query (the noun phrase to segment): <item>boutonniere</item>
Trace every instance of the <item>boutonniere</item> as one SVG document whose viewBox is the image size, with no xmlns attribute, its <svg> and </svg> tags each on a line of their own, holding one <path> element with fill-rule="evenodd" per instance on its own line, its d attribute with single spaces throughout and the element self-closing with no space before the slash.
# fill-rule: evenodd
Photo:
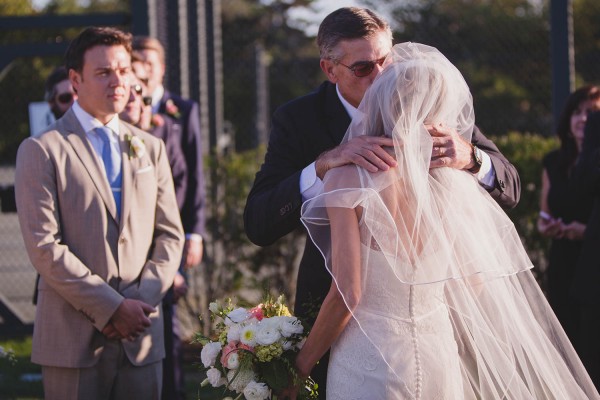
<svg viewBox="0 0 600 400">
<path fill-rule="evenodd" d="M 159 127 L 163 126 L 165 122 L 163 117 L 159 114 L 153 114 L 151 118 L 151 125 L 154 127 Z"/>
<path fill-rule="evenodd" d="M 126 135 L 125 137 L 129 145 L 129 158 L 139 158 L 143 157 L 146 151 L 144 141 L 138 137 L 131 135 Z"/>
<path fill-rule="evenodd" d="M 172 99 L 168 99 L 165 104 L 165 109 L 166 113 L 174 118 L 178 119 L 182 116 L 181 115 L 178 108 L 175 104 Z"/>
</svg>

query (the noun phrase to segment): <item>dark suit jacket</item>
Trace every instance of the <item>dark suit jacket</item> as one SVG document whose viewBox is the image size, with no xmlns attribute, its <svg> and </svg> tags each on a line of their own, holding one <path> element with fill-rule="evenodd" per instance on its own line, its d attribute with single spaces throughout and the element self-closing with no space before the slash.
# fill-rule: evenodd
<svg viewBox="0 0 600 400">
<path fill-rule="evenodd" d="M 581 303 L 591 305 L 600 305 L 600 292 L 599 288 L 600 282 L 600 112 L 595 112 L 588 117 L 585 130 L 585 137 L 581 153 L 574 172 L 574 178 L 594 196 L 594 203 L 591 214 L 586 226 L 582 248 L 578 262 L 572 289 L 572 293 Z"/>
<path fill-rule="evenodd" d="M 203 170 L 202 143 L 200 129 L 199 108 L 196 102 L 182 98 L 166 90 L 160 103 L 159 112 L 174 118 L 181 123 L 182 128 L 181 135 L 181 146 L 187 166 L 187 186 L 185 199 L 181 213 L 185 233 L 195 233 L 205 236 L 205 184 Z M 167 103 L 171 99 L 177 109 L 177 113 L 170 113 Z"/>
<path fill-rule="evenodd" d="M 301 227 L 300 216 L 302 201 L 299 184 L 301 172 L 323 152 L 340 144 L 351 121 L 337 94 L 335 85 L 325 81 L 315 92 L 294 100 L 280 108 L 274 113 L 268 147 L 264 162 L 256 176 L 254 184 L 248 196 L 244 214 L 245 231 L 252 242 L 261 246 L 269 245 L 293 230 Z M 295 304 L 295 314 L 304 321 L 312 325 L 316 316 L 315 311 L 322 303 L 330 287 L 331 277 L 325 267 L 323 257 L 311 240 L 307 239 L 298 274 Z M 502 155 L 494 144 L 476 129 L 472 141 L 490 156 L 496 172 L 496 184 L 490 194 L 502 205 L 512 208 L 518 202 L 520 194 L 520 183 L 517 171 Z M 319 383 L 320 398 L 325 398 L 327 355 L 313 370 L 311 375 Z"/>
<path fill-rule="evenodd" d="M 185 200 L 186 195 L 188 174 L 186 161 L 184 155 L 181 145 L 182 136 L 181 133 L 181 125 L 175 119 L 163 114 L 159 114 L 161 118 L 162 124 L 154 126 L 148 131 L 154 136 L 163 140 L 166 150 L 173 177 L 177 202 L 180 211 L 182 210 Z"/>
</svg>

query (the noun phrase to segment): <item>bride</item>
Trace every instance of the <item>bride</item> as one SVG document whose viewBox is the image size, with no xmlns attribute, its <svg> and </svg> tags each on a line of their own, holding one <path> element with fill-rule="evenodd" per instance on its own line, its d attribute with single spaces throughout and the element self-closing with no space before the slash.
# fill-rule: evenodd
<svg viewBox="0 0 600 400">
<path fill-rule="evenodd" d="M 584 399 L 600 397 L 531 274 L 532 265 L 510 219 L 469 173 L 450 168 L 429 169 L 433 143 L 425 125 L 440 124 L 454 128 L 468 141 L 475 125 L 472 98 L 461 73 L 435 48 L 415 43 L 395 45 L 382 72 L 365 95 L 356 117 L 346 133 L 345 141 L 362 134 L 392 136 L 398 168 L 374 174 L 352 164 L 331 170 L 324 178 L 325 193 L 303 204 L 302 220 L 323 256 L 334 280 L 309 336 L 296 361 L 299 376 L 308 376 L 314 365 L 331 346 L 326 399 Z"/>
</svg>

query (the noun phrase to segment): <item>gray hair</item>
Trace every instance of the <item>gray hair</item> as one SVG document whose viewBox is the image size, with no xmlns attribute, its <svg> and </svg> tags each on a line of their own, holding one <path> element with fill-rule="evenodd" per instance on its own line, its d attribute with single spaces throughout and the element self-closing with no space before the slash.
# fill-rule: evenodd
<svg viewBox="0 0 600 400">
<path fill-rule="evenodd" d="M 369 38 L 380 32 L 385 32 L 389 37 L 391 44 L 392 40 L 392 34 L 391 29 L 388 23 L 372 11 L 366 8 L 346 7 L 334 11 L 325 18 L 320 25 L 317 37 L 317 42 L 319 49 L 321 59 L 338 60 L 343 55 L 337 54 L 336 49 L 339 43 L 344 40 L 348 40 L 364 38 Z"/>
</svg>

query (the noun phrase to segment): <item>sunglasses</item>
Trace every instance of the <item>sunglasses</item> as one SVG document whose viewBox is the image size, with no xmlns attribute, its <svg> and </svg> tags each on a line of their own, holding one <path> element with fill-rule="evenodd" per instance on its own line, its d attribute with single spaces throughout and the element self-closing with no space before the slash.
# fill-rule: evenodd
<svg viewBox="0 0 600 400">
<path fill-rule="evenodd" d="M 64 104 L 68 104 L 72 102 L 73 100 L 73 94 L 69 92 L 65 92 L 67 93 L 63 93 L 56 96 L 56 100 L 61 103 Z"/>
<path fill-rule="evenodd" d="M 360 61 L 353 63 L 350 67 L 338 61 L 335 61 L 339 64 L 347 68 L 353 72 L 356 77 L 365 77 L 370 75 L 374 69 L 376 65 L 382 65 L 387 57 L 383 57 L 379 59 L 372 61 Z"/>
</svg>

